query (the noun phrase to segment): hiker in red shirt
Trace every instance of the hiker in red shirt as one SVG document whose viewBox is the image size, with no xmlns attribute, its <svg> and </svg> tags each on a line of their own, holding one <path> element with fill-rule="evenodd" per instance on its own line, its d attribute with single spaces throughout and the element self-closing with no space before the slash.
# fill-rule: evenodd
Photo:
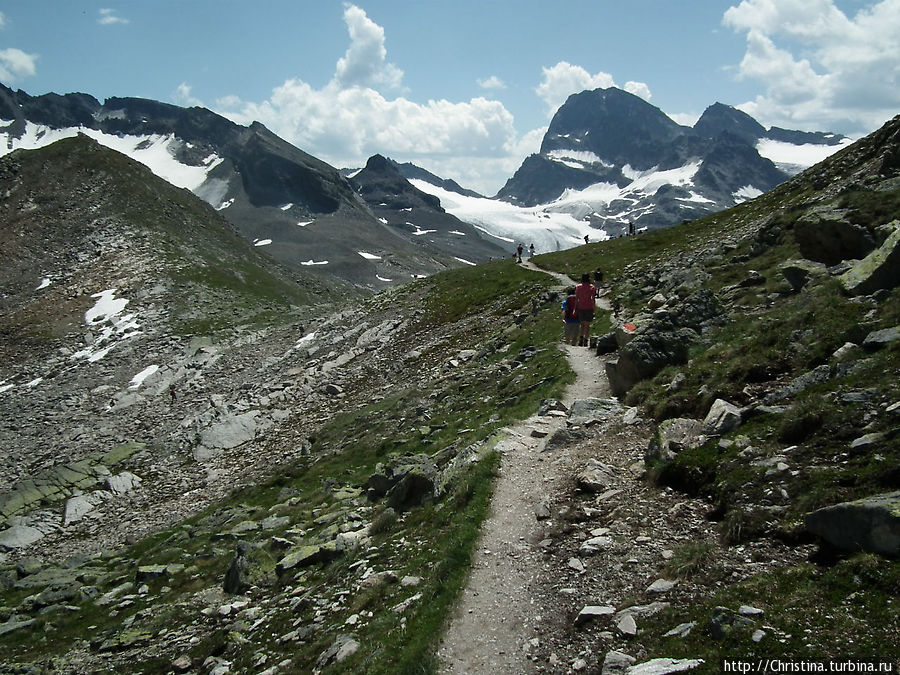
<svg viewBox="0 0 900 675">
<path fill-rule="evenodd" d="M 577 285 L 575 289 L 576 301 L 576 307 L 580 323 L 580 329 L 579 346 L 590 346 L 590 324 L 594 317 L 596 289 L 594 285 L 590 283 L 590 274 L 584 273 L 581 278 L 581 283 Z"/>
</svg>

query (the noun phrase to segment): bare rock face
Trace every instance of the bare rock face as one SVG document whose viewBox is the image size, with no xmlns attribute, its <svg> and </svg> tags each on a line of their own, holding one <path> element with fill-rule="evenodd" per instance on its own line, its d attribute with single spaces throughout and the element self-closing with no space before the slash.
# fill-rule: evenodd
<svg viewBox="0 0 900 675">
<path fill-rule="evenodd" d="M 871 552 L 889 556 L 900 556 L 900 491 L 896 491 L 824 508 L 808 514 L 805 519 L 806 530 L 818 535 L 836 547 L 846 550 Z"/>
</svg>

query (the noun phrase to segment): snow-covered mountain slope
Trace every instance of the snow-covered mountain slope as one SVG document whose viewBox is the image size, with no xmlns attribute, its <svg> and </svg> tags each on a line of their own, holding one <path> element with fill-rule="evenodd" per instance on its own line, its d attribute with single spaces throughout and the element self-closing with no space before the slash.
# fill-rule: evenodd
<svg viewBox="0 0 900 675">
<path fill-rule="evenodd" d="M 842 136 L 837 144 L 828 145 L 808 143 L 802 144 L 797 144 L 765 138 L 759 140 L 755 147 L 761 156 L 770 160 L 780 169 L 791 175 L 794 175 L 822 161 L 839 150 L 852 144 L 852 140 Z"/>
<path fill-rule="evenodd" d="M 591 227 L 590 223 L 563 210 L 546 207 L 521 207 L 500 200 L 467 196 L 438 187 L 424 180 L 414 179 L 410 181 L 416 188 L 439 198 L 443 208 L 460 220 L 470 224 L 496 240 L 511 256 L 520 242 L 527 248 L 533 243 L 537 254 L 566 249 L 583 243 L 586 235 L 593 241 L 609 238 L 605 232 Z"/>
<path fill-rule="evenodd" d="M 540 152 L 527 158 L 497 196 L 507 202 L 548 212 L 563 212 L 613 236 L 624 233 L 632 222 L 637 230 L 664 227 L 719 211 L 761 194 L 848 144 L 850 140 L 834 134 L 765 129 L 745 113 L 719 103 L 711 105 L 693 128 L 680 125 L 646 101 L 621 90 L 612 88 L 576 93 L 557 111 L 544 137 Z"/>
<path fill-rule="evenodd" d="M 174 185 L 195 192 L 199 191 L 210 178 L 210 172 L 224 160 L 213 152 L 196 165 L 190 165 L 178 160 L 177 156 L 184 150 L 192 147 L 177 139 L 174 133 L 167 134 L 131 135 L 127 134 L 117 135 L 86 127 L 55 128 L 26 121 L 24 133 L 18 137 L 8 131 L 0 132 L 0 157 L 18 149 L 32 150 L 45 147 L 61 139 L 74 137 L 80 134 L 86 135 L 104 146 L 124 154 L 148 167 L 156 175 Z M 0 129 L 12 126 L 15 120 L 0 120 Z M 221 203 L 213 206 L 224 208 L 225 204 Z"/>
<path fill-rule="evenodd" d="M 338 170 L 284 141 L 258 122 L 243 128 L 203 108 L 183 108 L 144 99 L 109 99 L 103 104 L 84 94 L 32 96 L 0 86 L 0 154 L 45 147 L 64 138 L 83 134 L 146 165 L 158 176 L 176 186 L 187 189 L 215 208 L 249 241 L 264 248 L 266 254 L 294 268 L 344 280 L 374 290 L 453 267 L 494 254 L 495 246 L 486 240 L 466 246 L 466 256 L 451 241 L 420 234 L 432 228 L 415 213 L 406 215 L 401 227 L 393 227 L 382 217 L 377 216 Z M 460 222 L 453 229 L 465 229 Z"/>
</svg>

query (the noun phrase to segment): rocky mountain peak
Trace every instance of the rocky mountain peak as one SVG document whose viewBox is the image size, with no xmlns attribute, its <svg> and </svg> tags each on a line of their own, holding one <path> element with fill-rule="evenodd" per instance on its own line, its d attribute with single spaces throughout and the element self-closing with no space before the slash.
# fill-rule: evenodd
<svg viewBox="0 0 900 675">
<path fill-rule="evenodd" d="M 377 153 L 369 158 L 365 167 L 354 176 L 352 181 L 361 196 L 373 206 L 380 206 L 395 210 L 415 208 L 424 208 L 443 213 L 444 211 L 438 198 L 415 188 L 401 173 L 397 163 Z"/>
<path fill-rule="evenodd" d="M 714 138 L 724 132 L 728 132 L 740 138 L 747 143 L 755 143 L 757 139 L 764 137 L 766 132 L 765 128 L 749 115 L 731 106 L 717 102 L 706 109 L 693 128 L 696 133 L 705 138 Z"/>
<path fill-rule="evenodd" d="M 556 150 L 572 150 L 592 152 L 603 160 L 620 165 L 628 163 L 637 169 L 647 169 L 658 163 L 666 147 L 689 130 L 675 122 L 659 109 L 637 96 L 616 88 L 609 88 L 581 92 L 570 96 L 553 117 L 541 146 L 541 154 L 549 154 Z"/>
</svg>

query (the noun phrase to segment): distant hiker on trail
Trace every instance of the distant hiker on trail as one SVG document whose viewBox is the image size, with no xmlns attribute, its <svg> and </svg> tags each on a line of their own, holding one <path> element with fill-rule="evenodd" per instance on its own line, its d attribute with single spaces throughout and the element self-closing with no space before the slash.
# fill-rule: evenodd
<svg viewBox="0 0 900 675">
<path fill-rule="evenodd" d="M 535 254 L 535 248 L 533 242 L 529 247 L 529 257 L 533 257 Z"/>
<path fill-rule="evenodd" d="M 589 243 L 589 236 L 587 233 L 584 237 L 584 241 L 586 245 L 587 244 Z"/>
<path fill-rule="evenodd" d="M 598 267 L 594 272 L 594 281 L 596 288 L 596 297 L 599 297 L 601 289 L 603 285 L 603 273 Z"/>
<path fill-rule="evenodd" d="M 576 308 L 577 302 L 577 298 L 575 294 L 576 287 L 572 286 L 567 289 L 567 296 L 562 305 L 562 318 L 564 325 L 564 343 L 574 346 L 578 343 L 580 328 L 580 319 Z"/>
<path fill-rule="evenodd" d="M 175 403 L 177 398 L 176 393 L 176 388 L 174 383 L 173 383 L 169 385 L 170 400 L 170 404 L 174 404 Z"/>
<path fill-rule="evenodd" d="M 576 307 L 580 323 L 580 334 L 578 346 L 590 346 L 590 324 L 594 316 L 596 287 L 590 283 L 590 274 L 584 273 L 581 278 L 581 283 L 577 285 L 575 289 L 576 299 Z"/>
<path fill-rule="evenodd" d="M 635 234 L 635 230 L 633 222 L 629 221 L 628 226 L 628 232 L 629 236 L 633 236 Z"/>
<path fill-rule="evenodd" d="M 522 262 L 523 244 L 520 243 L 517 248 L 517 253 L 516 258 L 518 263 Z"/>
</svg>

